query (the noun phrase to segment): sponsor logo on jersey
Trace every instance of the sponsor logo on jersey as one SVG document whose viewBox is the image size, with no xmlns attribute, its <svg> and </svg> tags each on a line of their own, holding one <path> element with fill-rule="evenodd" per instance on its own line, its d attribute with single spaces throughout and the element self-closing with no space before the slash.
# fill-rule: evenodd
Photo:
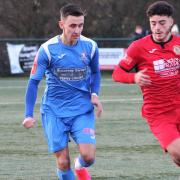
<svg viewBox="0 0 180 180">
<path fill-rule="evenodd" d="M 58 57 L 58 59 L 63 59 L 63 57 L 67 54 L 60 54 Z"/>
<path fill-rule="evenodd" d="M 152 54 L 158 49 L 154 48 L 150 50 L 150 51 L 148 52 Z"/>
<path fill-rule="evenodd" d="M 168 77 L 177 75 L 180 68 L 180 59 L 178 58 L 171 58 L 167 60 L 165 59 L 161 59 L 153 61 L 154 69 L 156 73 L 160 74 L 160 76 L 164 77 Z"/>
<path fill-rule="evenodd" d="M 176 55 L 180 55 L 180 46 L 179 45 L 175 45 L 173 48 L 173 50 Z"/>
<path fill-rule="evenodd" d="M 87 68 L 86 67 L 84 68 L 56 68 L 54 71 L 55 74 L 60 80 L 65 81 L 76 81 L 85 79 L 86 77 L 87 72 Z"/>
</svg>

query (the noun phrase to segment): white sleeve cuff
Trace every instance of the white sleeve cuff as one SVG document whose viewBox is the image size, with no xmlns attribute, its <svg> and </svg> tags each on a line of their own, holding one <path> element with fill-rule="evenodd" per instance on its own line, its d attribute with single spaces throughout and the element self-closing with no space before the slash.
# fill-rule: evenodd
<svg viewBox="0 0 180 180">
<path fill-rule="evenodd" d="M 90 94 L 98 97 L 99 96 L 95 93 Z"/>
</svg>

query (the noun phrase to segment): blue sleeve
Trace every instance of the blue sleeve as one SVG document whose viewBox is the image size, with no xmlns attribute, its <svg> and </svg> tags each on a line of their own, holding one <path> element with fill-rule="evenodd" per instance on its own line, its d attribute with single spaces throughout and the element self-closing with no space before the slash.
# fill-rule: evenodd
<svg viewBox="0 0 180 180">
<path fill-rule="evenodd" d="M 100 88 L 100 83 L 101 77 L 99 63 L 99 52 L 97 46 L 93 57 L 90 64 L 91 70 L 91 93 L 96 93 L 98 96 Z"/>
<path fill-rule="evenodd" d="M 36 80 L 30 79 L 28 83 L 25 97 L 25 117 L 33 117 L 33 113 L 36 100 L 37 96 L 38 89 L 38 85 L 40 81 L 38 80 Z"/>
<path fill-rule="evenodd" d="M 49 67 L 49 60 L 47 55 L 43 47 L 41 46 L 39 49 L 34 61 L 33 66 L 31 72 L 30 78 L 36 80 L 41 80 L 43 77 L 47 68 Z"/>
</svg>

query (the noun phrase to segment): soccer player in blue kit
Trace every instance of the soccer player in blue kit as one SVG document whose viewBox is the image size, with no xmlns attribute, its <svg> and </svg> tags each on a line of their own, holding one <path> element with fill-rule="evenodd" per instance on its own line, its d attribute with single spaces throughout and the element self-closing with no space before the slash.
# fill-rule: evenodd
<svg viewBox="0 0 180 180">
<path fill-rule="evenodd" d="M 87 168 L 93 164 L 95 159 L 95 150 L 96 152 L 94 105 L 96 108 L 96 114 L 99 118 L 103 110 L 102 105 L 98 98 L 100 86 L 99 54 L 97 44 L 92 40 L 81 35 L 83 29 L 85 12 L 78 5 L 72 4 L 67 4 L 61 8 L 60 13 L 61 18 L 59 22 L 59 26 L 62 30 L 62 34 L 54 37 L 41 45 L 35 58 L 26 92 L 25 103 L 25 118 L 22 124 L 27 128 L 33 127 L 36 121 L 33 116 L 33 112 L 36 100 L 38 89 L 38 85 L 45 74 L 46 78 L 46 86 L 41 104 L 42 124 L 47 141 L 49 151 L 54 153 L 57 163 L 57 175 L 60 180 L 74 180 L 75 176 L 71 168 L 70 164 L 69 147 L 68 149 L 69 135 L 76 142 L 80 155 L 75 160 L 75 170 L 78 180 L 90 180 L 91 178 Z"/>
</svg>

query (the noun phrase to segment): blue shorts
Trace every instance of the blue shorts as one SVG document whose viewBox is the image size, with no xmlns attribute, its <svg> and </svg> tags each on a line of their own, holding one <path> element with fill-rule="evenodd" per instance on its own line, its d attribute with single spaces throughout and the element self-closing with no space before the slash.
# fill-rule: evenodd
<svg viewBox="0 0 180 180">
<path fill-rule="evenodd" d="M 48 144 L 48 148 L 50 152 L 56 152 L 65 148 L 68 144 L 69 140 L 69 136 L 71 136 L 74 141 L 78 144 L 94 144 L 96 143 L 95 134 L 95 122 L 94 111 L 90 111 L 90 112 L 73 117 L 66 117 L 64 118 L 55 116 L 52 112 L 48 112 L 42 113 L 42 123 L 46 139 Z"/>
</svg>

